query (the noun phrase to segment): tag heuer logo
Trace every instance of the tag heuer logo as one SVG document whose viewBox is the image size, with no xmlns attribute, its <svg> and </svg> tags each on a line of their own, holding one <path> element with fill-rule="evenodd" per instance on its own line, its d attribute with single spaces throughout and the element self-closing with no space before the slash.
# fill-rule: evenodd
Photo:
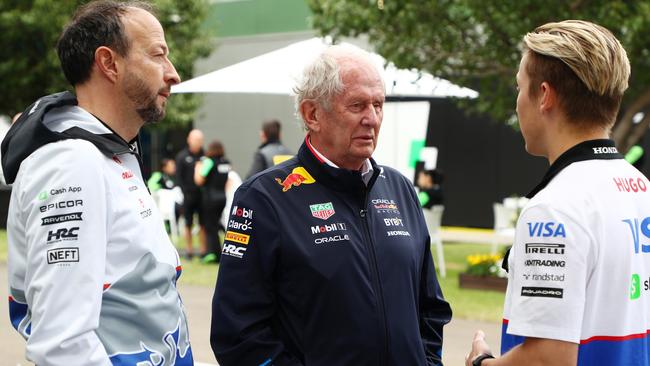
<svg viewBox="0 0 650 366">
<path fill-rule="evenodd" d="M 311 205 L 310 206 L 311 213 L 313 217 L 319 218 L 325 220 L 334 215 L 335 211 L 331 202 L 322 203 Z"/>
</svg>

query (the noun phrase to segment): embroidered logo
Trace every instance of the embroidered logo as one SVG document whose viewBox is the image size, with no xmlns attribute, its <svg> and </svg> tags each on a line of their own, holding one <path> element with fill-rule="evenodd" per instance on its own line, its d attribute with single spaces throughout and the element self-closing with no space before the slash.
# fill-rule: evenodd
<svg viewBox="0 0 650 366">
<path fill-rule="evenodd" d="M 322 203 L 310 205 L 310 208 L 312 216 L 323 220 L 327 220 L 327 219 L 335 214 L 335 211 L 331 202 Z"/>
<path fill-rule="evenodd" d="M 298 186 L 302 184 L 311 184 L 315 182 L 315 179 L 302 167 L 298 167 L 293 169 L 291 174 L 290 174 L 282 180 L 278 178 L 274 179 L 283 187 L 281 191 L 286 192 L 294 186 Z"/>
</svg>

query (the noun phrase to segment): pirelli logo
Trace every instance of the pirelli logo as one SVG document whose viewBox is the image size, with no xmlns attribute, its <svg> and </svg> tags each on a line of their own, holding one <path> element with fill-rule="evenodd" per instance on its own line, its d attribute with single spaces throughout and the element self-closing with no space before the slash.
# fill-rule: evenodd
<svg viewBox="0 0 650 366">
<path fill-rule="evenodd" d="M 225 235 L 225 240 L 227 240 L 238 243 L 246 245 L 249 243 L 250 235 L 243 234 L 231 231 L 227 231 Z"/>
</svg>

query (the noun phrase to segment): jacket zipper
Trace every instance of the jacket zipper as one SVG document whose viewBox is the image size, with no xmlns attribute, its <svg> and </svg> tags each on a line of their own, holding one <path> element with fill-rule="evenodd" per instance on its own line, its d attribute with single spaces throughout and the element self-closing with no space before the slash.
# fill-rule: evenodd
<svg viewBox="0 0 650 366">
<path fill-rule="evenodd" d="M 373 286 L 377 295 L 377 302 L 379 306 L 384 333 L 384 343 L 379 362 L 379 365 L 386 365 L 388 357 L 388 332 L 385 307 L 383 294 L 383 290 L 381 284 L 378 265 L 371 234 L 367 219 L 368 195 L 368 191 L 367 188 L 364 192 L 364 203 L 362 208 L 360 209 L 359 214 L 363 225 L 366 238 L 364 241 L 370 254 L 371 265 L 371 269 L 373 273 Z"/>
</svg>

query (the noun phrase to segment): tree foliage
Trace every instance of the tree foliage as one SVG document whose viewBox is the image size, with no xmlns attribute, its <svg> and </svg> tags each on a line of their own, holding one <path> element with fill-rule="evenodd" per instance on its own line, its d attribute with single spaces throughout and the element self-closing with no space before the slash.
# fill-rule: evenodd
<svg viewBox="0 0 650 366">
<path fill-rule="evenodd" d="M 0 4 L 0 48 L 5 56 L 0 61 L 0 79 L 3 83 L 3 95 L 0 99 L 0 115 L 12 115 L 23 110 L 41 96 L 71 88 L 65 79 L 55 50 L 56 42 L 63 28 L 79 5 L 89 1 L 69 0 L 2 0 Z M 165 31 L 171 59 L 181 77 L 187 79 L 192 77 L 194 61 L 198 58 L 207 56 L 213 47 L 208 36 L 201 28 L 208 6 L 206 0 L 154 0 L 158 17 Z M 199 103 L 198 97 L 191 94 L 175 95 L 168 104 L 166 121 L 158 126 L 186 124 L 192 120 L 194 111 Z"/>
<path fill-rule="evenodd" d="M 544 23 L 568 19 L 583 19 L 597 23 L 611 30 L 626 48 L 632 67 L 631 85 L 623 101 L 623 111 L 613 133 L 623 151 L 645 134 L 650 122 L 650 112 L 640 124 L 632 124 L 632 115 L 650 108 L 650 3 L 646 0 L 554 0 L 550 1 L 532 0 L 505 1 L 499 0 L 419 0 L 415 1 L 383 0 L 384 6 L 381 10 L 376 0 L 307 0 L 314 14 L 313 25 L 323 33 L 336 37 L 366 35 L 378 52 L 401 68 L 416 68 L 476 90 L 480 93 L 479 102 L 470 104 L 475 110 L 488 114 L 498 121 L 513 121 L 516 92 L 514 79 L 521 55 L 520 44 L 523 35 Z"/>
</svg>

